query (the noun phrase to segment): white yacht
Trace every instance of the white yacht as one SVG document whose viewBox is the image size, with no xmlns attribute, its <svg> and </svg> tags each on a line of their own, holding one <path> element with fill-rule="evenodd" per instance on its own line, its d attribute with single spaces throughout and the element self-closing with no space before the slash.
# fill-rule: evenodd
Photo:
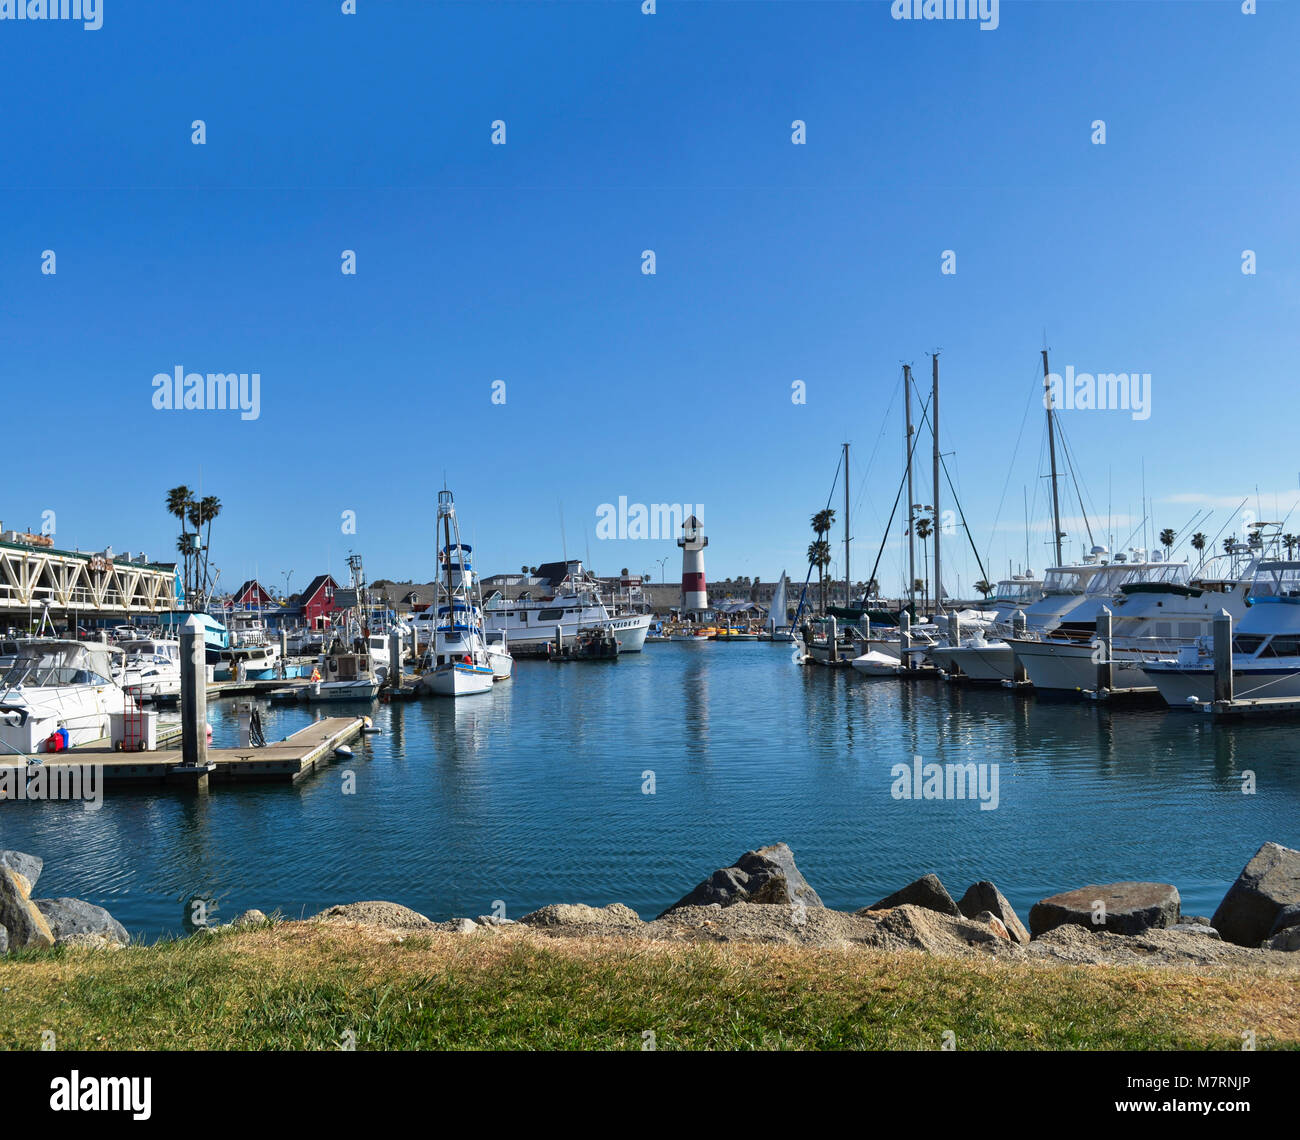
<svg viewBox="0 0 1300 1140">
<path fill-rule="evenodd" d="M 181 690 L 181 658 L 179 640 L 164 638 L 140 638 L 132 640 L 122 640 L 118 644 L 124 655 L 121 669 L 120 682 L 125 689 L 142 699 L 162 700 L 179 698 Z"/>
<path fill-rule="evenodd" d="M 597 580 L 585 569 L 579 560 L 567 563 L 567 572 L 552 596 L 541 599 L 521 599 L 510 601 L 497 597 L 490 600 L 483 613 L 486 632 L 490 634 L 504 633 L 513 651 L 544 656 L 547 644 L 555 640 L 558 625 L 565 640 L 575 639 L 580 631 L 605 627 L 612 628 L 622 654 L 641 651 L 654 615 L 647 613 L 612 613 L 601 598 Z"/>
<path fill-rule="evenodd" d="M 58 749 L 52 738 L 61 730 L 67 732 L 63 747 L 74 747 L 109 737 L 111 715 L 123 713 L 126 695 L 113 678 L 113 649 L 104 643 L 56 639 L 35 639 L 21 642 L 14 662 L 0 681 L 0 756 L 26 755 Z"/>
<path fill-rule="evenodd" d="M 1234 697 L 1239 698 L 1300 697 L 1300 561 L 1265 560 L 1258 562 L 1248 590 L 1248 609 L 1234 630 L 1232 662 Z M 1171 707 L 1185 707 L 1214 700 L 1213 636 L 1205 636 L 1196 643 L 1181 647 L 1177 658 L 1143 662 L 1142 671 Z"/>
<path fill-rule="evenodd" d="M 1175 655 L 1211 632 L 1213 620 L 1224 609 L 1238 621 L 1246 612 L 1255 563 L 1227 580 L 1190 581 L 1187 563 L 1154 560 L 1112 566 L 1106 574 L 1095 579 L 1087 601 L 1075 609 L 1049 636 L 1012 639 L 1016 655 L 1035 689 L 1070 693 L 1097 687 L 1097 619 L 1104 607 L 1112 610 L 1111 680 L 1115 688 L 1129 690 L 1155 689 L 1154 682 L 1145 674 L 1144 661 Z"/>
<path fill-rule="evenodd" d="M 1013 647 L 1004 639 L 1012 635 L 1012 614 L 985 629 L 979 630 L 959 646 L 929 649 L 929 655 L 940 667 L 975 681 L 998 682 L 1012 679 L 1014 667 Z M 1047 570 L 1042 583 L 1042 598 L 1022 610 L 1028 630 L 1052 631 L 1073 610 L 1083 603 L 1090 583 L 1110 565 L 1100 560 L 1105 551 L 1095 550 L 1090 561 L 1077 564 L 1056 566 Z"/>
</svg>

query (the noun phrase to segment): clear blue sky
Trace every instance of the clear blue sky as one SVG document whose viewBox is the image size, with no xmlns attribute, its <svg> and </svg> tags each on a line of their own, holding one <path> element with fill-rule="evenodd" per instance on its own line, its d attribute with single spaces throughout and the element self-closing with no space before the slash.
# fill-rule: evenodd
<svg viewBox="0 0 1300 1140">
<path fill-rule="evenodd" d="M 709 576 L 802 574 L 810 514 L 825 503 L 843 440 L 854 444 L 854 576 L 872 565 L 901 470 L 900 361 L 929 383 L 928 351 L 942 348 L 942 442 L 972 527 L 994 574 L 1025 558 L 1023 487 L 1042 527 L 1042 409 L 1035 388 L 1043 339 L 1060 369 L 1152 373 L 1152 415 L 1140 422 L 1119 411 L 1062 413 L 1089 505 L 1118 546 L 1142 516 L 1143 477 L 1154 526 L 1182 527 L 1199 507 L 1215 507 L 1211 535 L 1258 486 L 1264 516 L 1294 505 L 1300 478 L 1293 437 L 1300 344 L 1300 150 L 1294 77 L 1300 5 L 1267 2 L 1247 17 L 1236 0 L 1003 1 L 995 32 L 968 23 L 894 22 L 886 2 L 661 1 L 652 17 L 634 0 L 450 3 L 361 0 L 351 16 L 335 1 L 195 5 L 105 0 L 103 27 L 0 21 L 0 370 L 5 448 L 0 520 L 21 529 L 56 511 L 58 545 L 172 555 L 177 525 L 162 510 L 165 489 L 183 481 L 223 500 L 212 553 L 226 588 L 249 576 L 298 585 L 359 549 L 372 577 L 432 577 L 434 496 L 446 476 L 485 572 L 559 557 L 561 504 L 569 550 L 605 572 L 681 567 L 672 541 L 597 541 L 596 508 L 618 500 L 703 504 Z M 154 410 L 152 376 L 175 369 L 261 373 L 261 416 Z M 900 569 L 896 534 L 879 573 L 890 588 Z M 965 588 L 979 575 L 968 552 L 951 552 Z M 1034 569 L 1046 562 L 1041 528 L 1030 539 Z M 340 274 L 342 250 L 357 251 L 357 276 Z M 1258 274 L 1241 274 L 1242 250 L 1257 251 Z M 492 120 L 507 122 L 507 145 L 491 145 Z M 807 145 L 791 145 L 792 120 L 807 122 Z M 656 251 L 657 275 L 641 274 L 641 250 Z M 957 252 L 956 276 L 939 273 L 943 250 Z M 1107 144 L 1092 145 L 1092 120 L 1106 120 Z M 357 535 L 341 534 L 342 511 L 356 511 Z M 791 404 L 791 381 L 807 383 L 807 404 Z M 191 145 L 191 121 L 202 118 L 208 143 Z M 43 250 L 56 251 L 57 275 L 41 274 Z M 506 404 L 491 403 L 493 380 L 506 381 Z"/>
</svg>

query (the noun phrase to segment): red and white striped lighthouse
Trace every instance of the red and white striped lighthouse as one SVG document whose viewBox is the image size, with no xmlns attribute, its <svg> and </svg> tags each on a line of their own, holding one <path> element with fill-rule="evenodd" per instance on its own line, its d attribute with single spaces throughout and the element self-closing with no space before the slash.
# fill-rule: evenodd
<svg viewBox="0 0 1300 1140">
<path fill-rule="evenodd" d="M 708 538 L 702 534 L 700 521 L 692 514 L 684 523 L 682 537 L 677 540 L 677 545 L 683 549 L 682 590 L 681 611 L 683 615 L 692 614 L 698 615 L 708 610 L 708 603 L 704 568 L 703 549 L 708 543 Z"/>
</svg>

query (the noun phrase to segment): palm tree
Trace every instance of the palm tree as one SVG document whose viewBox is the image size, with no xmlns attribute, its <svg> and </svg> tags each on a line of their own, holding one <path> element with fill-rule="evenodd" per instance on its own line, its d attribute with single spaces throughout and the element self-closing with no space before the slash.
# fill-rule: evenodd
<svg viewBox="0 0 1300 1140">
<path fill-rule="evenodd" d="M 169 490 L 166 497 L 166 510 L 181 521 L 182 530 L 176 547 L 183 557 L 183 587 L 188 601 L 190 590 L 190 559 L 194 552 L 192 544 L 186 541 L 188 534 L 186 524 L 189 511 L 193 503 L 193 492 L 185 485 L 180 485 Z"/>
<path fill-rule="evenodd" d="M 925 566 L 922 590 L 923 595 L 922 604 L 923 609 L 928 609 L 928 547 L 925 542 L 932 533 L 932 523 L 928 517 L 922 516 L 916 521 L 916 535 L 921 540 Z"/>
<path fill-rule="evenodd" d="M 1236 535 L 1230 535 L 1223 540 L 1222 544 L 1225 553 L 1231 553 L 1233 548 L 1237 543 Z"/>
<path fill-rule="evenodd" d="M 1282 543 L 1286 550 L 1288 559 L 1292 559 L 1295 547 L 1300 546 L 1300 536 L 1289 533 L 1282 536 Z"/>
<path fill-rule="evenodd" d="M 1176 538 L 1176 531 L 1171 528 L 1164 528 L 1159 535 L 1159 540 L 1166 552 L 1166 561 L 1169 557 Z"/>
<path fill-rule="evenodd" d="M 824 574 L 831 562 L 830 543 L 823 538 L 810 543 L 807 551 L 809 563 L 817 568 L 819 579 L 819 589 L 821 600 L 821 607 L 824 613 L 826 603 Z"/>
<path fill-rule="evenodd" d="M 1207 536 L 1203 532 L 1198 532 L 1191 537 L 1190 543 L 1193 549 L 1197 551 L 1199 560 L 1198 563 L 1198 571 L 1204 560 L 1203 552 L 1208 542 Z"/>
<path fill-rule="evenodd" d="M 994 587 L 987 580 L 981 579 L 974 584 L 974 588 L 984 596 L 985 600 L 993 591 Z"/>
<path fill-rule="evenodd" d="M 206 594 L 209 585 L 208 578 L 208 571 L 210 552 L 210 537 L 212 521 L 221 513 L 222 505 L 216 496 L 206 496 L 200 501 L 192 503 L 187 513 L 188 521 L 194 526 L 196 537 L 202 528 L 206 526 L 201 552 L 196 552 L 195 569 L 195 589 Z M 199 562 L 201 557 L 202 569 L 200 575 Z"/>
</svg>

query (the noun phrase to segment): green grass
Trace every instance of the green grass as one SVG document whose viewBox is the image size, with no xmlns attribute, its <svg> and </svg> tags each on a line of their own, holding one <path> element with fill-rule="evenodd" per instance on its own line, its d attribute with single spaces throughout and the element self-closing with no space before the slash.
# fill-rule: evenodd
<svg viewBox="0 0 1300 1140">
<path fill-rule="evenodd" d="M 19 954 L 0 962 L 0 1049 L 39 1048 L 43 1030 L 53 1030 L 60 1049 L 332 1049 L 351 1031 L 360 1049 L 640 1049 L 649 1030 L 658 1049 L 937 1049 L 950 1030 L 959 1049 L 1240 1049 L 1242 1031 L 1254 1030 L 1260 1048 L 1300 1048 L 1300 978 L 1273 973 L 1221 970 L 1214 973 L 942 960 L 923 955 L 746 945 L 653 944 L 599 939 L 545 939 L 524 933 L 396 937 L 354 927 L 288 923 L 111 952 L 60 949 Z"/>
</svg>

